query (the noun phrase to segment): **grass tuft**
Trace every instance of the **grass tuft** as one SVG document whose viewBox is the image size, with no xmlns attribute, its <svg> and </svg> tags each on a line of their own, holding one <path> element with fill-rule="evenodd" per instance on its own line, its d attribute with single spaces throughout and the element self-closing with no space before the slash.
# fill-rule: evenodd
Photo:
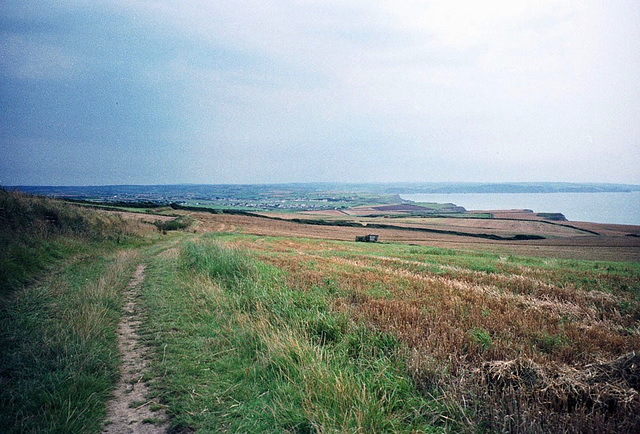
<svg viewBox="0 0 640 434">
<path fill-rule="evenodd" d="M 256 266 L 246 253 L 236 249 L 225 247 L 217 243 L 198 243 L 192 242 L 186 244 L 183 249 L 181 257 L 183 269 L 188 270 L 205 275 L 213 279 L 220 279 L 225 283 L 230 283 L 239 280 L 249 278 L 255 273 Z"/>
</svg>

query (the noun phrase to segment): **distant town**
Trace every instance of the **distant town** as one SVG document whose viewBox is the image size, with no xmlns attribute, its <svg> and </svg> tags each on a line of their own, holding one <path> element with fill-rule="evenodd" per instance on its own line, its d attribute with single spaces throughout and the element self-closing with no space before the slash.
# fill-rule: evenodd
<svg viewBox="0 0 640 434">
<path fill-rule="evenodd" d="M 579 193 L 640 191 L 640 186 L 619 184 L 573 183 L 382 183 L 360 184 L 332 183 L 290 183 L 292 184 L 218 185 L 186 184 L 168 185 L 120 185 L 98 186 L 26 186 L 4 187 L 10 190 L 15 189 L 29 193 L 67 199 L 89 201 L 110 204 L 144 204 L 165 205 L 173 203 L 180 205 L 223 209 L 301 211 L 324 210 L 337 210 L 364 205 L 378 205 L 410 202 L 400 198 L 400 194 L 429 193 L 550 193 L 573 192 Z"/>
</svg>

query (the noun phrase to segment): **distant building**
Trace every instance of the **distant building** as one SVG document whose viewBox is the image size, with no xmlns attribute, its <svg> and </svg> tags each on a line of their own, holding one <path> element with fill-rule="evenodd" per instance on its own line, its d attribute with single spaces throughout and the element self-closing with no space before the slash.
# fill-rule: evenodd
<svg viewBox="0 0 640 434">
<path fill-rule="evenodd" d="M 356 236 L 356 242 L 377 242 L 379 237 L 378 235 L 370 234 L 369 235 L 363 236 Z"/>
</svg>

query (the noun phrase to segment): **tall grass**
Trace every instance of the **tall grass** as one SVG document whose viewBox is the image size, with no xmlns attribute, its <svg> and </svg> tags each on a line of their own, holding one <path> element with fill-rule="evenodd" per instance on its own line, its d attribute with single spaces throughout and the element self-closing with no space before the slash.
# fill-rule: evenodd
<svg viewBox="0 0 640 434">
<path fill-rule="evenodd" d="M 202 274 L 212 279 L 218 279 L 224 284 L 228 285 L 238 281 L 248 280 L 255 276 L 257 269 L 256 263 L 245 252 L 238 249 L 227 247 L 217 243 L 200 243 L 190 242 L 183 246 L 181 258 L 182 264 L 182 268 L 197 273 Z"/>
<path fill-rule="evenodd" d="M 174 417 L 174 427 L 241 432 L 275 431 L 312 432 L 342 431 L 361 432 L 433 430 L 431 403 L 418 393 L 399 354 L 405 349 L 392 334 L 374 330 L 331 308 L 332 296 L 323 286 L 298 291 L 287 286 L 281 272 L 251 258 L 246 252 L 225 246 L 215 239 L 206 239 L 199 242 L 185 245 L 177 262 L 166 259 L 159 260 L 151 270 L 145 297 L 149 311 L 149 341 L 158 348 L 157 373 L 162 380 L 155 386 Z"/>
<path fill-rule="evenodd" d="M 117 351 L 115 329 L 120 317 L 121 292 L 131 275 L 136 256 L 132 251 L 118 253 L 114 259 L 87 257 L 37 284 L 19 291 L 0 304 L 0 316 L 2 323 L 0 362 L 0 426 L 3 432 L 97 432 L 105 415 L 105 403 L 119 372 L 119 359 Z"/>
</svg>

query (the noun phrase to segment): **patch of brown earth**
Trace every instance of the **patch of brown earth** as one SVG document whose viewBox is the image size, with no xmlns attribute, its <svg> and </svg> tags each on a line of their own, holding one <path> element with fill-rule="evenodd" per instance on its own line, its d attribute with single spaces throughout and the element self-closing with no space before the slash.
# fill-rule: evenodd
<svg viewBox="0 0 640 434">
<path fill-rule="evenodd" d="M 162 409 L 158 410 L 159 403 L 148 399 L 149 389 L 143 379 L 146 369 L 147 351 L 140 341 L 137 331 L 140 324 L 140 319 L 135 300 L 137 290 L 144 280 L 145 265 L 139 265 L 124 294 L 125 298 L 124 314 L 118 330 L 118 348 L 122 358 L 121 377 L 112 399 L 107 406 L 107 421 L 102 433 L 163 433 L 168 431 L 167 413 Z"/>
</svg>

